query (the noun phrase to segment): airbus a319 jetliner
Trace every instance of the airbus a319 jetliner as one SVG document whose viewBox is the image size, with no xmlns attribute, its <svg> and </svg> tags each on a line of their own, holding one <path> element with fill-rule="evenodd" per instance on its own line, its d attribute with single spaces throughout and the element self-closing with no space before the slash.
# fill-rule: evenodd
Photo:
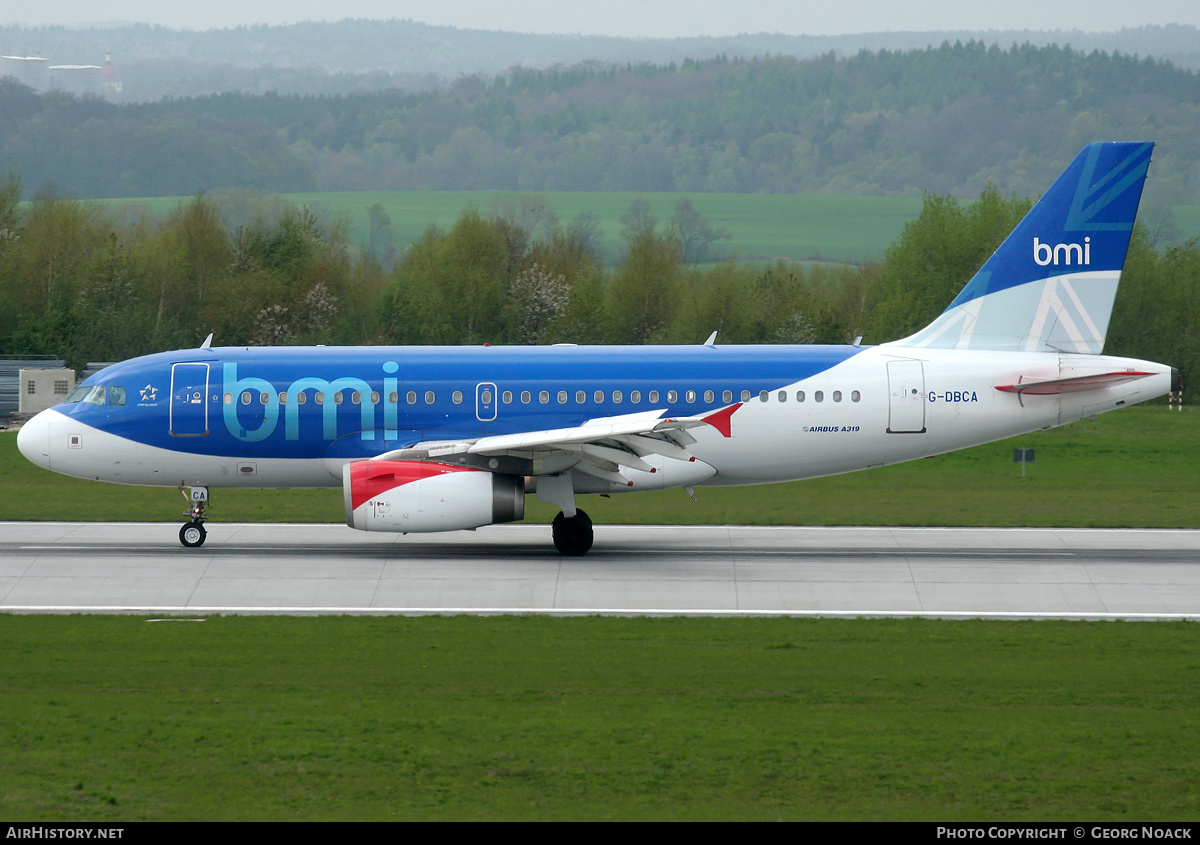
<svg viewBox="0 0 1200 845">
<path fill-rule="evenodd" d="M 578 493 L 622 493 L 676 487 L 754 484 L 824 476 L 924 457 L 1058 425 L 1177 390 L 1178 372 L 1162 364 L 1100 355 L 1152 151 L 1151 143 L 1098 143 L 1086 147 L 940 316 L 912 337 L 878 346 L 721 346 L 713 340 L 694 346 L 208 348 L 154 354 L 110 367 L 85 381 L 65 403 L 37 415 L 19 431 L 18 446 L 28 460 L 56 472 L 113 483 L 188 487 L 193 504 L 179 537 L 186 547 L 203 544 L 209 487 L 343 487 L 347 525 L 367 531 L 426 532 L 453 530 L 522 519 L 528 492 L 562 509 L 551 528 L 555 545 L 564 555 L 586 554 L 593 542 L 592 523 L 576 502 Z"/>
</svg>

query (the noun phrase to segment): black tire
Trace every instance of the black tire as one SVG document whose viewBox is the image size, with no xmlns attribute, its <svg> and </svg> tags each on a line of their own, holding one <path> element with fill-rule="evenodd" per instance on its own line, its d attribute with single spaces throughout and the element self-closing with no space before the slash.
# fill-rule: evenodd
<svg viewBox="0 0 1200 845">
<path fill-rule="evenodd" d="M 206 538 L 206 530 L 201 523 L 193 522 L 182 525 L 179 534 L 179 539 L 182 545 L 189 548 L 195 548 L 203 545 Z"/>
<path fill-rule="evenodd" d="M 552 533 L 554 544 L 558 551 L 565 556 L 580 556 L 586 554 L 592 546 L 594 537 L 591 518 L 583 511 L 578 509 L 575 517 L 569 518 L 560 512 L 555 518 L 552 525 Z"/>
</svg>

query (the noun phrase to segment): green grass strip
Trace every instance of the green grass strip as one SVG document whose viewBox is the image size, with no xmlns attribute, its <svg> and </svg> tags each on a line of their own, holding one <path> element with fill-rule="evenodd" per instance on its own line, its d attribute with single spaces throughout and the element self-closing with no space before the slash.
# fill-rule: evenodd
<svg viewBox="0 0 1200 845">
<path fill-rule="evenodd" d="M 731 524 L 804 525 L 1127 527 L 1200 528 L 1200 416 L 1189 407 L 1181 414 L 1162 406 L 1144 406 L 1118 411 L 1058 429 L 1031 434 L 938 457 L 834 477 L 785 484 L 732 488 L 699 488 L 697 503 L 680 490 L 579 498 L 597 524 Z M 175 489 L 127 487 L 73 479 L 39 469 L 18 454 L 14 433 L 0 433 L 0 520 L 80 520 L 179 521 L 186 503 Z M 326 490 L 212 490 L 212 519 L 229 522 L 342 522 L 344 518 L 341 488 Z M 528 497 L 527 521 L 548 522 L 558 510 Z M 1035 447 L 1037 457 L 1022 479 L 1020 466 L 1012 462 L 1012 450 L 1016 447 Z"/>
<path fill-rule="evenodd" d="M 370 819 L 666 819 L 1185 820 L 1200 806 L 1200 627 L 1188 623 L 956 622 L 925 620 L 437 618 L 210 618 L 201 622 L 152 622 L 130 617 L 0 617 L 0 813 L 9 820 Z"/>
</svg>

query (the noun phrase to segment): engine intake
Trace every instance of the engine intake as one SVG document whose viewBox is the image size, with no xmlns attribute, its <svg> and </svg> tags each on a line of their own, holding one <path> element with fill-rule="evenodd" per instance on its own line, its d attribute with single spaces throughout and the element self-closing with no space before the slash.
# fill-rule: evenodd
<svg viewBox="0 0 1200 845">
<path fill-rule="evenodd" d="M 525 486 L 523 477 L 497 474 L 470 468 L 432 462 L 410 461 L 364 460 L 350 462 L 343 467 L 343 486 L 347 525 L 358 530 L 402 532 L 433 532 L 475 528 L 484 525 L 520 520 L 524 517 Z"/>
</svg>

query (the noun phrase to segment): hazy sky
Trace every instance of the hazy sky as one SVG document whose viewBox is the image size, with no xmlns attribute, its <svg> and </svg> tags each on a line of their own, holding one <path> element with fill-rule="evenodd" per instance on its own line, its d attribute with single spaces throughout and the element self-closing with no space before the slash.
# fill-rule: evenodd
<svg viewBox="0 0 1200 845">
<path fill-rule="evenodd" d="M 602 34 L 630 37 L 667 37 L 767 32 L 794 34 L 836 34 L 907 30 L 1071 29 L 1106 31 L 1149 24 L 1178 23 L 1200 25 L 1199 0 L 1156 0 L 1140 3 L 1129 0 L 995 0 L 985 3 L 944 0 L 732 0 L 603 0 L 585 4 L 551 0 L 187 0 L 0 0 L 0 24 L 80 24 L 100 22 L 146 22 L 187 29 L 212 29 L 255 23 L 281 24 L 307 20 L 336 20 L 349 17 L 379 19 L 400 18 L 459 27 L 522 32 Z"/>
</svg>

